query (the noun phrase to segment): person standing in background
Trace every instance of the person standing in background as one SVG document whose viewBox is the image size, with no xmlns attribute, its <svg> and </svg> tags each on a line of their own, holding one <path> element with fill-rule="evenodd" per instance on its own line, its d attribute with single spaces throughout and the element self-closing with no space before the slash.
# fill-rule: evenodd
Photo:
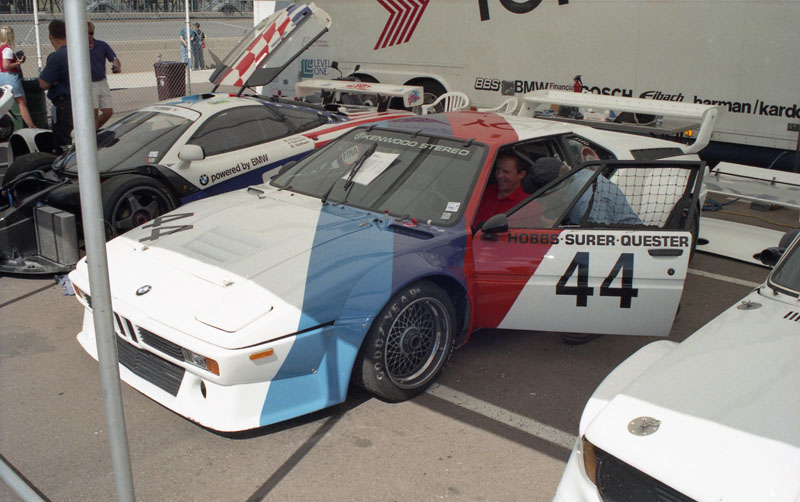
<svg viewBox="0 0 800 502">
<path fill-rule="evenodd" d="M 11 85 L 13 96 L 19 108 L 20 114 L 25 125 L 30 128 L 34 128 L 35 126 L 27 106 L 27 101 L 22 83 L 21 66 L 25 59 L 24 55 L 19 59 L 14 52 L 14 34 L 13 29 L 9 26 L 2 26 L 0 29 L 0 85 Z"/>
<path fill-rule="evenodd" d="M 94 38 L 95 28 L 94 24 L 90 21 L 88 27 L 93 104 L 96 128 L 100 129 L 111 117 L 113 112 L 110 88 L 106 76 L 106 61 L 112 62 L 112 73 L 121 73 L 121 63 L 110 45 L 102 40 Z"/>
<path fill-rule="evenodd" d="M 63 20 L 56 19 L 51 21 L 48 26 L 49 38 L 55 51 L 48 56 L 46 63 L 39 76 L 39 84 L 41 88 L 47 90 L 47 96 L 56 108 L 53 117 L 53 144 L 55 148 L 69 146 L 72 141 L 71 134 L 73 127 L 73 121 L 71 105 L 66 33 L 66 27 Z"/>
<path fill-rule="evenodd" d="M 181 29 L 180 36 L 181 58 L 182 62 L 186 63 L 189 57 L 189 51 L 193 49 L 197 35 L 194 29 L 190 27 L 188 38 L 185 27 Z M 191 54 L 192 59 L 194 59 L 194 51 Z"/>
<path fill-rule="evenodd" d="M 204 57 L 205 39 L 205 34 L 200 30 L 200 25 L 197 21 L 194 25 L 194 29 L 196 36 L 192 46 L 193 54 L 192 53 L 193 63 L 193 69 L 205 69 Z"/>
</svg>

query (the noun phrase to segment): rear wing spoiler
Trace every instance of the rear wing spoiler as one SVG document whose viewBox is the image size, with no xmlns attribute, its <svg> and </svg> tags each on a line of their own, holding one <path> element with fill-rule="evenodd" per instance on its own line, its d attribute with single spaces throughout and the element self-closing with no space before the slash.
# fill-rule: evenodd
<svg viewBox="0 0 800 502">
<path fill-rule="evenodd" d="M 356 94 L 372 94 L 385 97 L 396 98 L 402 98 L 404 107 L 411 108 L 422 106 L 423 100 L 423 86 L 400 85 L 339 80 L 308 79 L 295 84 L 296 96 L 300 98 L 309 96 L 317 92 L 324 92 Z"/>
<path fill-rule="evenodd" d="M 800 210 L 800 174 L 725 162 L 721 162 L 706 175 L 703 188 L 704 192 L 713 193 L 740 198 L 765 204 L 778 205 Z"/>
<path fill-rule="evenodd" d="M 517 115 L 533 117 L 536 109 L 546 105 L 555 105 L 598 110 L 608 110 L 618 114 L 623 112 L 652 115 L 669 119 L 690 121 L 682 129 L 699 129 L 695 141 L 689 145 L 683 145 L 679 148 L 686 154 L 696 153 L 703 149 L 709 142 L 719 110 L 716 106 L 699 104 L 613 96 L 552 90 L 539 90 L 523 95 L 523 105 Z M 587 120 L 578 120 L 582 124 L 595 127 L 608 122 Z M 660 132 L 655 125 L 652 132 Z"/>
<path fill-rule="evenodd" d="M 730 163 L 721 162 L 704 177 L 700 198 L 705 201 L 710 194 L 732 197 L 771 206 L 781 206 L 795 211 L 800 210 L 800 173 L 787 172 Z M 700 236 L 698 250 L 756 264 L 764 265 L 753 256 L 769 246 L 777 246 L 784 232 L 763 227 L 734 222 L 716 218 L 702 217 L 700 225 Z"/>
</svg>

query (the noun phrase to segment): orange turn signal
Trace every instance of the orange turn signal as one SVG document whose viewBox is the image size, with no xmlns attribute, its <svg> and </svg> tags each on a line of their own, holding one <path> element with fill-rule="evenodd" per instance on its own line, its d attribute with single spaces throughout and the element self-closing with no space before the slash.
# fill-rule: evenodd
<svg viewBox="0 0 800 502">
<path fill-rule="evenodd" d="M 210 358 L 205 358 L 206 366 L 208 371 L 218 376 L 220 375 L 219 365 L 218 365 L 217 361 L 214 360 Z"/>
<path fill-rule="evenodd" d="M 254 361 L 260 359 L 271 356 L 274 354 L 274 350 L 271 348 L 264 351 L 251 354 L 249 358 Z"/>
</svg>

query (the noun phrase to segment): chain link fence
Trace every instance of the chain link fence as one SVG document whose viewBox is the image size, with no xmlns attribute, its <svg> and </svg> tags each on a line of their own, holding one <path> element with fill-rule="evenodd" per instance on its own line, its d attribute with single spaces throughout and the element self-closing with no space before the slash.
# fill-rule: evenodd
<svg viewBox="0 0 800 502">
<path fill-rule="evenodd" d="M 87 0 L 87 17 L 95 26 L 95 39 L 107 41 L 121 61 L 122 73 L 113 74 L 109 63 L 107 67 L 107 76 L 112 92 L 114 114 L 132 111 L 160 99 L 165 95 L 164 85 L 168 85 L 173 95 L 208 92 L 214 87 L 208 80 L 216 64 L 232 50 L 246 32 L 253 27 L 253 0 Z M 33 0 L 0 0 L 0 25 L 12 26 L 15 34 L 15 51 L 24 51 L 26 60 L 22 67 L 24 81 L 35 80 L 53 49 L 48 37 L 48 23 L 53 19 L 63 19 L 60 0 L 37 0 L 38 16 L 34 16 Z M 186 27 L 186 1 L 189 5 L 190 30 L 194 30 L 194 23 L 198 23 L 204 36 L 204 44 L 198 43 L 194 52 L 190 51 L 182 56 L 180 34 Z M 37 92 L 36 86 L 30 81 L 26 88 Z M 220 88 L 224 92 L 236 92 L 234 88 Z M 163 64 L 185 61 L 185 65 Z"/>
</svg>

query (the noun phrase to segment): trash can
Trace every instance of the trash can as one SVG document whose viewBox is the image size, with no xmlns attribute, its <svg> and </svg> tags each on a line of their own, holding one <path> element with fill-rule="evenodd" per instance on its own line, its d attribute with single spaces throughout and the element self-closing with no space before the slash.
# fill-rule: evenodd
<svg viewBox="0 0 800 502">
<path fill-rule="evenodd" d="M 187 64 L 183 62 L 155 62 L 154 67 L 156 77 L 158 96 L 159 101 L 184 96 L 186 92 L 185 77 L 186 68 Z"/>
<path fill-rule="evenodd" d="M 50 128 L 47 112 L 47 103 L 45 91 L 39 85 L 38 78 L 23 79 L 23 90 L 25 91 L 27 106 L 35 127 L 45 129 Z"/>
</svg>

